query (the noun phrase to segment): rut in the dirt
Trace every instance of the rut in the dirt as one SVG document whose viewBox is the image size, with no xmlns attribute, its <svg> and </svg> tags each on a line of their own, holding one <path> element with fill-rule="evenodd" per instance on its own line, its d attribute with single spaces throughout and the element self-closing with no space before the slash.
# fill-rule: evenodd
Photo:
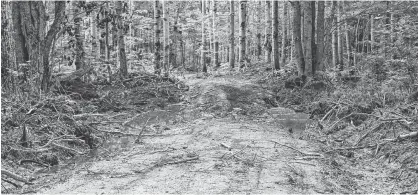
<svg viewBox="0 0 418 195">
<path fill-rule="evenodd" d="M 272 114 L 265 113 L 290 114 L 284 109 L 273 108 L 274 103 L 269 92 L 254 84 L 238 80 L 201 80 L 192 84 L 188 99 L 192 103 L 177 114 L 185 116 L 187 112 L 190 119 L 182 118 L 183 122 L 172 125 L 167 129 L 154 135 L 141 138 L 139 143 L 129 139 L 130 145 L 117 153 L 103 156 L 101 160 L 85 163 L 74 170 L 67 180 L 49 189 L 43 188 L 42 193 L 99 193 L 103 192 L 112 193 L 235 193 L 239 192 L 254 193 L 315 193 L 328 191 L 320 182 L 320 165 L 311 159 L 322 157 L 315 153 L 316 149 L 307 142 L 295 138 L 272 119 Z"/>
</svg>

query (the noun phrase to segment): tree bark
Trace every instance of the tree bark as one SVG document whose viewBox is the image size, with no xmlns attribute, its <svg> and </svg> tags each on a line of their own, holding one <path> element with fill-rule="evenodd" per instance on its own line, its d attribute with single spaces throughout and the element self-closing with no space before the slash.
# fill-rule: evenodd
<svg viewBox="0 0 418 195">
<path fill-rule="evenodd" d="M 161 64 L 161 45 L 160 38 L 161 30 L 160 26 L 161 20 L 161 7 L 159 3 L 159 0 L 155 0 L 154 3 L 154 31 L 155 35 L 154 37 L 155 41 L 154 60 L 154 73 L 156 74 L 160 74 L 161 72 L 160 68 Z"/>
<path fill-rule="evenodd" d="M 279 70 L 280 68 L 279 48 L 278 27 L 279 26 L 278 21 L 278 14 L 279 16 L 278 9 L 278 1 L 273 1 L 273 66 L 275 70 Z"/>
<path fill-rule="evenodd" d="M 305 1 L 307 2 L 302 2 L 304 14 L 304 42 L 305 62 L 305 73 L 303 73 L 307 76 L 312 76 L 313 74 L 313 65 L 314 67 L 313 58 L 313 48 L 312 41 L 314 38 L 312 31 L 313 26 L 312 15 L 313 15 L 312 10 L 311 2 Z"/>
<path fill-rule="evenodd" d="M 207 72 L 206 57 L 206 44 L 205 27 L 205 19 L 206 9 L 205 4 L 206 4 L 205 0 L 202 0 L 202 12 L 201 23 L 202 43 L 201 58 L 202 70 L 205 74 Z"/>
<path fill-rule="evenodd" d="M 76 70 L 83 69 L 85 65 L 85 54 L 83 45 L 84 41 L 84 32 L 82 24 L 83 23 L 82 18 L 80 12 L 80 4 L 79 6 L 80 1 L 73 1 L 72 3 L 74 19 L 74 35 L 76 40 L 75 55 L 75 64 Z"/>
<path fill-rule="evenodd" d="M 163 63 L 164 75 L 167 76 L 169 75 L 169 66 L 170 62 L 169 57 L 170 52 L 169 33 L 169 26 L 168 15 L 167 10 L 168 8 L 166 4 L 166 1 L 162 1 L 163 17 L 163 35 L 164 39 L 163 54 Z"/>
<path fill-rule="evenodd" d="M 96 58 L 100 58 L 100 45 L 98 37 L 98 32 L 97 23 L 96 19 L 97 13 L 96 11 L 93 11 L 90 16 L 91 22 L 92 46 L 91 55 Z"/>
<path fill-rule="evenodd" d="M 247 13 L 246 6 L 247 3 L 246 0 L 240 0 L 240 12 L 239 16 L 240 32 L 240 42 L 239 49 L 240 53 L 239 58 L 239 64 L 240 68 L 242 68 L 246 66 L 246 24 L 246 17 Z"/>
<path fill-rule="evenodd" d="M 105 15 L 105 21 L 106 19 L 105 26 L 105 60 L 108 61 L 109 61 L 110 56 L 109 43 L 109 23 L 108 21 L 110 8 L 109 10 L 109 2 L 106 2 Z"/>
<path fill-rule="evenodd" d="M 126 78 L 128 75 L 127 61 L 126 56 L 125 48 L 124 33 L 125 35 L 124 28 L 124 23 L 122 18 L 123 8 L 122 1 L 116 1 L 116 9 L 118 20 L 117 24 L 118 30 L 118 43 L 119 63 L 120 73 L 122 77 L 122 78 Z"/>
<path fill-rule="evenodd" d="M 261 38 L 261 34 L 260 27 L 262 23 L 261 22 L 261 1 L 259 1 L 258 4 L 257 11 L 258 9 L 257 16 L 258 14 L 257 19 L 257 59 L 260 60 L 261 52 L 262 54 Z"/>
<path fill-rule="evenodd" d="M 16 47 L 16 61 L 19 63 L 30 61 L 31 69 L 31 75 L 38 73 L 42 73 L 42 79 L 38 86 L 40 86 L 43 91 L 48 92 L 49 88 L 49 83 L 51 75 L 49 59 L 53 44 L 60 29 L 65 16 L 64 12 L 65 10 L 65 1 L 59 1 L 55 2 L 55 14 L 54 21 L 46 35 L 45 34 L 46 17 L 45 12 L 45 8 L 43 2 L 36 2 L 32 1 L 30 2 L 13 2 L 12 7 L 14 29 L 17 34 L 15 37 Z"/>
<path fill-rule="evenodd" d="M 347 56 L 348 66 L 353 66 L 352 50 L 350 38 L 350 31 L 349 26 L 347 20 L 344 22 L 345 30 L 346 42 Z M 344 2 L 341 2 L 342 6 L 341 4 L 342 10 L 344 10 Z"/>
<path fill-rule="evenodd" d="M 299 76 L 304 75 L 305 71 L 305 64 L 303 50 L 301 40 L 301 13 L 300 2 L 295 1 L 291 1 L 292 6 L 293 10 L 293 33 L 295 49 L 295 57 L 297 60 L 298 70 L 298 74 Z"/>
<path fill-rule="evenodd" d="M 235 65 L 235 55 L 234 51 L 235 46 L 234 39 L 235 39 L 234 34 L 235 29 L 234 28 L 234 14 L 235 16 L 234 9 L 234 0 L 230 0 L 230 38 L 229 61 L 229 65 L 231 69 L 233 69 Z"/>
<path fill-rule="evenodd" d="M 213 53 L 214 51 L 214 56 L 213 67 L 217 67 L 216 68 L 220 67 L 219 58 L 219 48 L 218 35 L 216 19 L 217 9 L 216 5 L 216 1 L 214 0 L 212 0 L 213 8 L 213 26 L 212 30 L 213 29 L 214 48 Z"/>
<path fill-rule="evenodd" d="M 338 25 L 337 29 L 337 33 L 338 51 L 338 59 L 339 69 L 341 72 L 344 68 L 343 61 L 343 37 L 341 24 L 342 18 L 342 11 L 343 13 L 342 7 L 342 3 L 340 0 L 337 5 L 338 9 L 337 20 L 337 25 Z"/>
<path fill-rule="evenodd" d="M 266 9 L 265 13 L 267 24 L 265 31 L 265 40 L 264 47 L 266 51 L 266 59 L 267 63 L 270 63 L 271 61 L 271 56 L 272 48 L 271 41 L 272 29 L 271 12 L 271 0 L 266 0 Z"/>
<path fill-rule="evenodd" d="M 318 69 L 316 70 L 324 71 L 323 61 L 324 49 L 324 32 L 325 28 L 324 24 L 325 12 L 325 2 L 323 1 L 318 1 L 318 8 L 317 27 L 317 50 L 316 54 L 317 54 L 317 60 Z"/>
<path fill-rule="evenodd" d="M 332 25 L 334 28 L 332 31 L 332 61 L 333 67 L 337 67 L 338 61 L 338 50 L 337 45 L 338 47 L 337 40 L 337 20 L 335 15 L 337 4 L 337 2 L 335 1 L 332 2 L 331 15 Z"/>
<path fill-rule="evenodd" d="M 287 29 L 286 25 L 287 11 L 287 2 L 283 2 L 283 7 L 282 24 L 282 41 L 281 58 L 281 64 L 284 65 L 286 61 L 286 50 L 288 45 L 287 42 Z"/>
</svg>

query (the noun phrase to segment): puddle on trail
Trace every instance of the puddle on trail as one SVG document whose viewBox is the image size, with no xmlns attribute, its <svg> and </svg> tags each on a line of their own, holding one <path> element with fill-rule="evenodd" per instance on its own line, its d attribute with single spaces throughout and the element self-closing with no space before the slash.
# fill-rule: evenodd
<svg viewBox="0 0 418 195">
<path fill-rule="evenodd" d="M 276 122 L 283 126 L 286 130 L 292 129 L 293 133 L 294 134 L 298 137 L 300 137 L 303 132 L 310 123 L 311 121 L 309 118 L 309 114 L 302 113 L 298 113 L 290 109 L 284 108 L 279 108 L 273 108 L 269 111 L 272 116 Z"/>
</svg>

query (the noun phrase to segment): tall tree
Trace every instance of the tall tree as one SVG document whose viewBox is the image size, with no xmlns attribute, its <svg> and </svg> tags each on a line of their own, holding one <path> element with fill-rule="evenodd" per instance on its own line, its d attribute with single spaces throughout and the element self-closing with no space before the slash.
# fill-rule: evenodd
<svg viewBox="0 0 418 195">
<path fill-rule="evenodd" d="M 205 74 L 207 72 L 206 57 L 206 42 L 205 29 L 206 5 L 205 6 L 206 2 L 205 0 L 202 0 L 202 15 L 201 19 L 202 37 L 202 43 L 201 58 L 202 70 Z"/>
<path fill-rule="evenodd" d="M 105 42 L 105 60 L 108 61 L 110 57 L 109 40 L 109 29 L 110 13 L 109 14 L 110 10 L 109 2 L 106 2 L 105 15 Z"/>
<path fill-rule="evenodd" d="M 313 14 L 312 9 L 313 11 L 311 2 L 307 1 L 303 2 L 302 3 L 304 15 L 304 30 L 303 35 L 304 33 L 304 39 L 305 69 L 305 73 L 308 77 L 313 75 L 313 65 L 314 67 L 313 58 L 313 46 L 312 41 L 314 38 L 313 29 L 313 23 L 312 18 Z"/>
<path fill-rule="evenodd" d="M 161 12 L 162 12 L 159 0 L 155 0 L 154 3 L 154 27 L 155 35 L 154 37 L 155 41 L 154 60 L 154 73 L 156 74 L 160 74 L 161 72 L 160 68 L 161 64 L 161 45 L 160 38 L 161 30 L 160 26 L 161 22 Z"/>
<path fill-rule="evenodd" d="M 257 11 L 257 59 L 260 60 L 261 52 L 262 54 L 261 37 L 261 31 L 260 29 L 262 24 L 261 21 L 261 1 L 258 2 Z"/>
<path fill-rule="evenodd" d="M 96 19 L 97 15 L 97 11 L 92 11 L 91 15 L 90 16 L 91 24 L 90 22 L 91 28 L 91 36 L 92 34 L 91 40 L 92 38 L 91 47 L 91 55 L 96 58 L 99 58 L 100 56 L 100 49 L 98 39 L 98 34 L 97 21 Z"/>
<path fill-rule="evenodd" d="M 337 20 L 335 12 L 336 12 L 337 3 L 336 1 L 332 1 L 331 14 L 332 25 L 334 28 L 332 31 L 332 61 L 333 67 L 335 67 L 336 69 L 338 62 L 338 52 L 337 35 L 337 31 L 338 33 L 337 26 Z"/>
<path fill-rule="evenodd" d="M 374 40 L 375 42 L 374 33 L 374 16 L 372 13 L 370 16 L 370 52 L 373 53 L 374 51 L 374 44 L 375 46 Z"/>
<path fill-rule="evenodd" d="M 220 66 L 219 59 L 219 44 L 217 35 L 218 33 L 216 19 L 216 15 L 217 9 L 216 4 L 216 0 L 212 0 L 213 8 L 212 14 L 213 20 L 213 28 L 212 26 L 213 32 L 213 38 L 214 46 L 213 50 L 214 56 L 213 63 L 213 67 L 218 67 Z"/>
<path fill-rule="evenodd" d="M 324 34 L 325 28 L 324 24 L 325 14 L 325 2 L 323 1 L 318 1 L 317 23 L 317 35 L 316 37 L 317 41 L 317 45 L 316 49 L 317 49 L 316 53 L 317 57 L 316 59 L 318 69 L 316 70 L 320 70 L 323 71 L 324 69 L 323 63 L 324 47 Z"/>
<path fill-rule="evenodd" d="M 342 18 L 342 3 L 341 1 L 337 3 L 338 12 L 337 17 L 337 31 L 338 53 L 338 58 L 339 70 L 343 70 L 343 41 L 342 24 L 341 26 Z"/>
<path fill-rule="evenodd" d="M 352 52 L 350 37 L 350 31 L 349 26 L 347 20 L 343 20 L 345 21 L 344 24 L 345 30 L 346 44 L 347 56 L 348 66 L 352 66 L 353 64 Z M 344 11 L 344 2 L 341 2 L 341 6 L 343 11 Z"/>
<path fill-rule="evenodd" d="M 169 40 L 169 27 L 168 8 L 166 4 L 166 1 L 162 1 L 163 17 L 163 35 L 164 39 L 163 54 L 163 63 L 164 75 L 167 76 L 168 76 L 169 72 L 169 67 L 170 63 L 169 56 L 170 45 Z"/>
<path fill-rule="evenodd" d="M 74 34 L 76 42 L 75 53 L 75 62 L 76 70 L 78 70 L 84 68 L 85 62 L 85 58 L 84 60 L 85 54 L 83 45 L 84 39 L 84 32 L 82 24 L 83 23 L 81 15 L 80 5 L 79 4 L 83 1 L 74 1 L 72 2 L 73 6 L 74 24 Z"/>
<path fill-rule="evenodd" d="M 280 68 L 280 64 L 279 59 L 280 61 L 279 54 L 279 46 L 278 29 L 279 31 L 278 25 L 279 27 L 278 20 L 279 16 L 278 18 L 279 13 L 278 8 L 278 1 L 273 1 L 273 65 L 275 70 L 279 70 Z"/>
<path fill-rule="evenodd" d="M 295 52 L 295 57 L 297 60 L 298 70 L 298 74 L 299 76 L 304 75 L 305 71 L 305 63 L 302 45 L 301 38 L 301 9 L 300 2 L 296 1 L 292 1 L 289 3 L 291 3 L 293 10 L 293 32 Z"/>
<path fill-rule="evenodd" d="M 239 60 L 240 68 L 242 68 L 246 66 L 246 27 L 247 5 L 247 1 L 245 0 L 240 0 L 240 12 L 239 16 L 240 32 L 240 37 L 239 52 L 240 50 Z"/>
<path fill-rule="evenodd" d="M 32 76 L 36 73 L 42 73 L 42 80 L 40 84 L 42 90 L 48 92 L 49 88 L 49 83 L 51 75 L 51 69 L 49 61 L 50 55 L 54 41 L 57 37 L 65 17 L 65 1 L 55 1 L 55 12 L 54 21 L 46 34 L 45 33 L 46 18 L 45 13 L 45 8 L 43 2 L 31 1 L 25 2 L 12 2 L 12 10 L 13 26 L 17 35 L 15 36 L 16 62 L 19 63 L 30 62 Z"/>
<path fill-rule="evenodd" d="M 230 54 L 229 61 L 229 65 L 232 70 L 234 68 L 235 60 L 235 55 L 234 51 L 235 46 L 234 39 L 234 19 L 234 0 L 230 0 L 230 41 L 229 56 Z"/>
<path fill-rule="evenodd" d="M 266 8 L 265 15 L 267 23 L 267 25 L 265 29 L 265 40 L 264 47 L 266 51 L 266 59 L 267 63 L 270 63 L 271 61 L 271 55 L 272 49 L 271 40 L 272 30 L 271 11 L 271 0 L 266 0 Z"/>
<path fill-rule="evenodd" d="M 125 48 L 124 33 L 125 35 L 124 28 L 124 23 L 122 18 L 123 8 L 122 1 L 116 1 L 116 11 L 117 17 L 118 37 L 118 47 L 119 59 L 119 63 L 120 73 L 123 78 L 127 77 L 128 73 L 127 66 L 127 62 Z"/>
<path fill-rule="evenodd" d="M 287 12 L 287 2 L 283 2 L 282 22 L 282 41 L 281 58 L 281 64 L 284 65 L 286 60 L 286 56 L 287 40 L 287 30 L 286 26 Z"/>
</svg>

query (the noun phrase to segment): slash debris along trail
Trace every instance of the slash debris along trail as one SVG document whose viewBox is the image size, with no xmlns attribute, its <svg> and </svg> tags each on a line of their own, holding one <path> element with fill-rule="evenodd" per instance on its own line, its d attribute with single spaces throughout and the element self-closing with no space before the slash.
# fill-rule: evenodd
<svg viewBox="0 0 418 195">
<path fill-rule="evenodd" d="M 232 193 L 236 192 L 261 193 L 316 193 L 325 191 L 320 181 L 320 165 L 314 160 L 322 156 L 314 152 L 315 148 L 307 142 L 295 138 L 273 118 L 279 115 L 292 113 L 288 109 L 272 107 L 270 102 L 271 94 L 250 81 L 227 76 L 201 79 L 189 77 L 184 81 L 191 87 L 187 96 L 188 104 L 173 105 L 175 112 L 161 111 L 157 114 L 163 118 L 184 117 L 183 122 L 171 125 L 171 121 L 164 124 L 163 130 L 153 129 L 154 135 L 145 136 L 141 138 L 122 138 L 113 144 L 123 148 L 118 153 L 83 162 L 66 171 L 68 175 L 64 181 L 58 181 L 54 184 L 44 188 L 39 192 L 48 194 L 69 193 Z"/>
</svg>

